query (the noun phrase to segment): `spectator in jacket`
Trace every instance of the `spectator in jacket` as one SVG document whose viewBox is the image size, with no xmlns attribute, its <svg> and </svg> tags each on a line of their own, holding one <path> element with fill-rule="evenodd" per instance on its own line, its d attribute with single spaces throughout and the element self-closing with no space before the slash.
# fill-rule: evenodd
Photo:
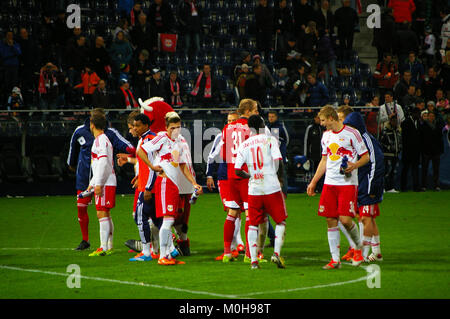
<svg viewBox="0 0 450 319">
<path fill-rule="evenodd" d="M 130 88 L 129 82 L 125 79 L 121 79 L 119 82 L 120 86 L 115 99 L 115 104 L 117 108 L 131 109 L 140 107 Z"/>
<path fill-rule="evenodd" d="M 381 24 L 380 28 L 374 28 L 373 35 L 373 39 L 372 46 L 376 47 L 378 56 L 377 64 L 383 60 L 383 54 L 387 52 L 392 53 L 394 45 L 394 39 L 396 27 L 392 8 L 385 8 L 384 12 L 381 16 Z"/>
<path fill-rule="evenodd" d="M 298 37 L 300 35 L 300 31 L 305 29 L 307 25 L 307 24 L 315 15 L 314 9 L 309 3 L 308 5 L 308 0 L 301 0 L 297 1 L 294 1 L 293 4 L 294 26 L 294 31 Z"/>
<path fill-rule="evenodd" d="M 97 87 L 92 95 L 92 104 L 93 108 L 102 108 L 104 109 L 111 108 L 110 99 L 108 91 L 106 87 L 106 82 L 103 78 L 98 83 Z"/>
<path fill-rule="evenodd" d="M 427 120 L 423 121 L 420 127 L 420 131 L 422 151 L 422 190 L 426 191 L 428 182 L 428 169 L 430 161 L 432 162 L 433 174 L 433 187 L 436 191 L 440 191 L 439 177 L 440 155 L 444 152 L 444 148 L 442 134 L 443 125 L 436 121 L 436 116 L 435 112 L 429 112 Z"/>
<path fill-rule="evenodd" d="M 450 38 L 450 11 L 448 7 L 443 7 L 440 12 L 440 16 L 442 20 L 442 25 L 440 34 L 441 40 L 441 48 L 444 49 L 446 48 L 448 39 Z"/>
<path fill-rule="evenodd" d="M 115 39 L 110 48 L 109 53 L 111 58 L 112 66 L 111 64 L 112 70 L 113 75 L 114 74 L 115 78 L 118 78 L 120 71 L 122 65 L 128 65 L 131 61 L 133 53 L 133 50 L 130 44 L 126 39 L 123 31 L 119 31 Z"/>
<path fill-rule="evenodd" d="M 79 35 L 76 39 L 74 43 L 69 40 L 66 49 L 66 60 L 70 85 L 73 86 L 80 81 L 81 77 L 81 73 L 86 65 L 89 63 L 89 50 L 86 45 L 86 40 L 85 36 Z"/>
<path fill-rule="evenodd" d="M 247 66 L 251 65 L 252 57 L 252 55 L 247 51 L 242 51 L 240 54 L 241 59 L 239 63 L 235 65 L 234 69 L 233 70 L 233 81 L 237 81 L 238 78 L 242 71 L 241 68 L 243 64 L 247 65 Z"/>
<path fill-rule="evenodd" d="M 312 163 L 311 171 L 315 171 L 322 157 L 321 141 L 324 130 L 320 123 L 320 119 L 317 113 L 313 121 L 306 129 L 304 139 L 304 154 Z"/>
<path fill-rule="evenodd" d="M 179 25 L 179 32 L 184 35 L 185 43 L 185 49 L 188 54 L 191 50 L 193 55 L 195 55 L 200 51 L 200 35 L 202 31 L 202 9 L 197 0 L 181 0 L 178 5 L 177 10 L 177 14 Z"/>
<path fill-rule="evenodd" d="M 85 105 L 88 107 L 92 106 L 92 94 L 93 94 L 100 79 L 96 73 L 92 69 L 90 66 L 86 66 L 84 71 L 81 76 L 82 82 L 74 87 L 74 89 L 82 89 Z"/>
<path fill-rule="evenodd" d="M 245 95 L 245 86 L 247 78 L 249 74 L 249 66 L 246 64 L 242 64 L 241 68 L 241 72 L 236 82 L 235 87 L 237 88 L 238 92 L 237 92 L 239 96 L 239 100 L 243 98 Z"/>
<path fill-rule="evenodd" d="M 327 0 L 323 0 L 320 7 L 316 12 L 316 16 L 317 28 L 319 32 L 323 30 L 324 32 L 329 34 L 330 35 L 334 34 L 334 15 L 331 10 L 330 8 L 329 1 Z"/>
<path fill-rule="evenodd" d="M 287 6 L 287 0 L 280 0 L 276 6 L 275 4 L 274 11 L 274 21 L 273 23 L 277 39 L 277 47 L 274 49 L 285 51 L 288 37 L 293 33 L 294 29 L 293 22 L 293 18 L 291 10 Z"/>
<path fill-rule="evenodd" d="M 164 0 L 155 0 L 153 4 L 150 6 L 148 14 L 148 20 L 151 21 L 154 30 L 155 30 L 156 34 L 161 33 L 172 33 L 175 28 L 175 19 L 170 5 Z"/>
<path fill-rule="evenodd" d="M 330 81 L 330 72 L 333 77 L 337 77 L 336 65 L 336 61 L 337 57 L 334 51 L 333 46 L 331 40 L 329 36 L 324 30 L 319 31 L 320 35 L 318 42 L 317 50 L 318 56 L 318 62 L 323 68 L 325 75 L 325 82 L 329 87 Z"/>
<path fill-rule="evenodd" d="M 182 84 L 179 78 L 178 77 L 177 71 L 173 70 L 170 73 L 169 78 L 167 82 L 165 90 L 167 94 L 166 100 L 168 104 L 169 104 L 173 107 L 180 107 L 184 104 L 181 98 L 182 97 L 184 93 L 182 89 Z"/>
<path fill-rule="evenodd" d="M 393 92 L 389 91 L 385 93 L 385 104 L 384 104 L 380 106 L 379 117 L 379 121 L 380 127 L 381 129 L 389 123 L 391 117 L 397 117 L 398 121 L 396 122 L 401 124 L 405 119 L 404 111 L 403 110 L 401 106 L 394 101 L 393 96 Z"/>
<path fill-rule="evenodd" d="M 211 66 L 208 64 L 204 64 L 203 69 L 199 74 L 195 80 L 194 87 L 190 94 L 194 97 L 194 101 L 200 106 L 206 107 L 209 106 L 214 106 L 214 104 L 218 102 L 220 95 L 219 83 L 214 77 L 211 71 Z"/>
<path fill-rule="evenodd" d="M 415 85 L 417 87 L 421 87 L 424 79 L 424 66 L 420 60 L 416 57 L 416 53 L 414 51 L 410 51 L 408 55 L 408 59 L 402 62 L 404 63 L 400 66 L 402 72 L 409 71 L 411 74 L 411 84 Z"/>
<path fill-rule="evenodd" d="M 432 30 L 431 26 L 427 26 L 426 28 L 425 26 L 425 36 L 423 42 L 424 57 L 424 61 L 427 67 L 432 67 L 435 63 L 436 49 L 437 45 L 436 42 L 436 38 L 432 32 Z"/>
<path fill-rule="evenodd" d="M 416 103 L 418 99 L 416 96 L 415 92 L 416 88 L 414 85 L 410 85 L 408 88 L 407 94 L 405 95 L 401 101 L 402 102 L 401 105 L 403 105 L 403 110 L 404 108 L 405 113 L 409 113 L 416 105 Z"/>
<path fill-rule="evenodd" d="M 422 87 L 423 89 L 423 94 L 425 99 L 428 100 L 433 100 L 435 99 L 436 91 L 440 88 L 442 87 L 442 79 L 438 74 L 436 71 L 435 67 L 432 67 L 428 69 L 428 75 L 425 77 L 424 82 Z"/>
<path fill-rule="evenodd" d="M 245 98 L 249 98 L 258 101 L 263 105 L 265 101 L 266 95 L 266 87 L 262 85 L 260 79 L 262 72 L 262 68 L 261 64 L 253 66 L 253 72 L 249 74 L 246 80 L 244 92 L 245 92 Z"/>
<path fill-rule="evenodd" d="M 269 89 L 273 87 L 274 81 L 274 80 L 271 73 L 266 64 L 262 63 L 261 61 L 261 57 L 258 55 L 254 55 L 253 58 L 253 68 L 257 65 L 261 65 L 261 74 L 259 78 L 260 84 L 264 87 Z"/>
<path fill-rule="evenodd" d="M 141 1 L 134 1 L 133 7 L 131 11 L 130 12 L 129 21 L 130 19 L 130 25 L 134 30 L 134 28 L 138 22 L 138 18 L 140 14 L 144 13 L 142 9 L 142 5 Z"/>
<path fill-rule="evenodd" d="M 302 57 L 300 47 L 299 49 L 297 38 L 293 35 L 289 35 L 287 38 L 287 44 L 284 50 L 282 48 L 276 52 L 276 58 L 279 63 L 280 67 L 286 67 L 290 73 L 295 72 L 299 64 L 302 63 Z"/>
<path fill-rule="evenodd" d="M 353 41 L 355 26 L 359 25 L 359 19 L 357 13 L 350 5 L 350 0 L 343 0 L 343 6 L 335 11 L 335 24 L 337 28 L 338 35 L 340 46 L 342 53 L 353 49 Z"/>
<path fill-rule="evenodd" d="M 278 72 L 275 81 L 275 86 L 273 90 L 273 96 L 276 102 L 278 100 L 284 105 L 286 105 L 286 99 L 288 92 L 289 94 L 289 89 L 287 85 L 289 81 L 288 70 L 285 68 L 281 68 Z"/>
<path fill-rule="evenodd" d="M 318 32 L 316 28 L 316 23 L 313 21 L 309 21 L 306 28 L 300 32 L 300 36 L 299 43 L 301 43 L 301 48 L 302 56 L 303 60 L 308 62 L 311 66 L 311 71 L 314 72 L 316 71 L 316 51 L 318 39 Z"/>
<path fill-rule="evenodd" d="M 409 86 L 413 85 L 411 80 L 412 76 L 410 71 L 406 70 L 405 72 L 404 70 L 402 77 L 398 83 L 396 85 L 394 91 L 394 96 L 396 100 L 401 101 L 403 100 L 403 97 L 407 94 Z"/>
<path fill-rule="evenodd" d="M 273 136 L 278 139 L 279 147 L 282 157 L 284 165 L 283 166 L 283 177 L 282 190 L 285 195 L 287 195 L 288 185 L 287 173 L 286 169 L 288 160 L 287 157 L 287 147 L 289 144 L 289 135 L 287 130 L 283 122 L 279 121 L 277 112 L 272 110 L 268 114 L 268 122 L 267 126 Z"/>
<path fill-rule="evenodd" d="M 290 90 L 286 100 L 286 106 L 291 107 L 302 107 L 306 106 L 307 102 L 308 94 L 307 96 L 308 88 L 307 82 L 303 82 L 300 80 L 296 80 L 290 87 L 288 83 L 288 88 L 290 88 Z"/>
<path fill-rule="evenodd" d="M 38 91 L 40 95 L 39 101 L 40 103 L 41 109 L 56 109 L 58 97 L 64 94 L 65 83 L 68 81 L 55 65 L 49 62 L 40 69 L 40 74 L 38 87 Z"/>
<path fill-rule="evenodd" d="M 166 92 L 165 88 L 165 84 L 162 78 L 161 71 L 158 67 L 152 69 L 151 76 L 149 83 L 149 91 L 147 94 L 149 98 L 154 97 L 162 97 L 162 98 L 166 97 L 167 92 Z"/>
<path fill-rule="evenodd" d="M 130 71 L 132 79 L 131 82 L 134 91 L 137 97 L 145 98 L 147 94 L 148 90 L 148 86 L 151 78 L 151 72 L 152 68 L 149 59 L 149 52 L 144 49 L 139 52 L 138 57 L 133 60 L 130 66 Z"/>
<path fill-rule="evenodd" d="M 90 51 L 89 56 L 91 63 L 93 71 L 102 79 L 106 79 L 108 76 L 108 72 L 111 64 L 111 60 L 109 55 L 105 47 L 105 43 L 103 37 L 99 36 L 95 38 L 95 45 Z"/>
<path fill-rule="evenodd" d="M 33 100 L 33 90 L 35 86 L 34 79 L 34 74 L 37 70 L 37 63 L 39 62 L 37 53 L 38 51 L 37 45 L 34 39 L 30 37 L 27 29 L 21 27 L 18 41 L 17 41 L 20 46 L 21 50 L 21 55 L 19 60 L 20 64 L 19 71 L 19 76 L 21 83 L 21 87 L 22 89 L 24 102 L 27 104 L 31 103 Z"/>
<path fill-rule="evenodd" d="M 381 98 L 384 98 L 385 92 L 392 91 L 394 86 L 399 78 L 399 73 L 397 64 L 392 61 L 392 54 L 387 52 L 384 55 L 383 61 L 378 63 L 375 71 L 373 76 L 377 82 L 377 87 Z M 380 102 L 384 103 L 384 99 Z"/>
<path fill-rule="evenodd" d="M 156 41 L 157 36 L 151 26 L 147 21 L 147 15 L 144 13 L 140 13 L 137 18 L 137 23 L 130 32 L 131 41 L 135 48 L 136 52 L 140 52 L 144 49 L 151 53 L 153 45 Z"/>
<path fill-rule="evenodd" d="M 416 10 L 416 6 L 415 5 L 414 0 L 390 0 L 387 7 L 391 7 L 393 9 L 393 13 L 395 20 L 396 24 L 402 24 L 406 21 L 410 23 L 412 22 L 412 13 Z"/>
<path fill-rule="evenodd" d="M 311 106 L 323 106 L 327 104 L 329 99 L 328 89 L 325 85 L 321 83 L 316 80 L 316 76 L 311 73 L 307 75 L 307 79 L 309 86 L 307 93 L 308 95 L 308 105 Z"/>
<path fill-rule="evenodd" d="M 418 142 L 421 139 L 420 134 L 420 111 L 418 108 L 414 108 L 404 121 L 401 123 L 402 139 L 402 166 L 403 166 L 401 174 L 401 190 L 402 192 L 407 190 L 409 172 L 411 171 L 414 191 L 420 191 L 418 174 L 420 157 L 421 153 L 421 148 Z"/>
<path fill-rule="evenodd" d="M 406 22 L 398 26 L 395 34 L 395 38 L 394 53 L 398 55 L 398 59 L 401 63 L 407 59 L 410 52 L 419 52 L 419 41 L 417 36 L 415 32 L 411 28 L 409 23 Z"/>
<path fill-rule="evenodd" d="M 24 103 L 20 88 L 18 87 L 14 87 L 9 97 L 8 96 L 7 106 L 7 110 L 18 110 L 23 109 L 24 105 Z M 20 118 L 22 114 L 19 115 L 19 113 L 14 112 L 11 114 L 12 113 L 8 114 L 16 118 Z"/>
<path fill-rule="evenodd" d="M 259 4 L 256 8 L 255 12 L 256 28 L 256 45 L 258 50 L 264 54 L 269 52 L 273 48 L 272 44 L 273 28 L 273 8 L 267 5 L 267 0 L 259 0 Z"/>
<path fill-rule="evenodd" d="M 13 87 L 18 85 L 19 79 L 19 59 L 21 55 L 21 49 L 19 44 L 14 41 L 13 32 L 9 30 L 6 34 L 5 38 L 0 44 L 0 56 L 4 71 L 5 90 L 10 91 Z"/>
<path fill-rule="evenodd" d="M 399 160 L 399 156 L 401 152 L 402 148 L 402 144 L 401 129 L 398 123 L 397 117 L 394 116 L 389 119 L 389 121 L 383 129 L 380 138 L 380 143 L 382 147 L 384 155 L 385 169 L 385 190 L 388 192 L 397 193 L 396 186 L 397 165 Z"/>
</svg>

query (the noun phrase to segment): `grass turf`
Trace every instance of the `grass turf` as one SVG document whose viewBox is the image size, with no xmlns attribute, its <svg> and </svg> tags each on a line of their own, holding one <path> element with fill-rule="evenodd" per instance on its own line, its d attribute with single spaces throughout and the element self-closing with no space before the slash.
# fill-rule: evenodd
<svg viewBox="0 0 450 319">
<path fill-rule="evenodd" d="M 286 269 L 278 269 L 271 263 L 262 263 L 260 271 L 250 270 L 249 264 L 243 264 L 241 255 L 238 261 L 226 265 L 213 259 L 222 252 L 224 214 L 217 194 L 204 194 L 192 208 L 189 230 L 192 256 L 180 258 L 186 265 L 166 267 L 157 265 L 157 261 L 145 262 L 128 262 L 129 258 L 133 256 L 123 244 L 129 238 L 139 239 L 136 225 L 131 218 L 132 196 L 117 197 L 116 207 L 112 212 L 115 229 L 115 254 L 105 257 L 88 257 L 88 251 L 73 251 L 81 239 L 76 210 L 75 197 L 61 196 L 52 197 L 0 198 L 0 298 L 233 298 L 270 298 L 450 298 L 450 224 L 448 216 L 450 204 L 450 191 L 437 192 L 386 194 L 381 207 L 381 216 L 377 220 L 380 230 L 381 245 L 384 261 L 379 263 L 381 274 L 381 288 L 368 289 L 365 277 L 367 273 L 365 268 L 345 265 L 339 270 L 324 271 L 320 268 L 330 259 L 324 218 L 316 216 L 319 196 L 310 198 L 303 194 L 290 194 L 287 200 L 288 213 L 286 238 L 282 253 L 286 261 Z M 78 264 L 81 270 L 81 287 L 71 289 L 65 284 L 69 274 L 66 270 L 69 264 Z M 99 246 L 99 232 L 94 207 L 89 206 L 91 249 Z M 341 256 L 345 253 L 347 246 L 346 238 L 341 235 Z M 266 247 L 265 254 L 269 259 L 273 249 Z"/>
</svg>

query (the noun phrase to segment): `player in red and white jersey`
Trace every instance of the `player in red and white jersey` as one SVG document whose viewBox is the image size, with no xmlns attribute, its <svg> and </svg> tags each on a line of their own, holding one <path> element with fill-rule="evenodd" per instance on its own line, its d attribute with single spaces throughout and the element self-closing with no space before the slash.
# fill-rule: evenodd
<svg viewBox="0 0 450 319">
<path fill-rule="evenodd" d="M 356 215 L 358 180 L 357 169 L 369 162 L 369 153 L 361 136 L 358 131 L 339 122 L 338 115 L 333 106 L 324 106 L 319 113 L 321 125 L 326 127 L 327 131 L 322 134 L 322 157 L 315 174 L 307 188 L 308 196 L 314 196 L 317 183 L 325 173 L 324 186 L 320 198 L 318 215 L 326 217 L 328 229 L 328 241 L 332 258 L 329 264 L 322 268 L 327 269 L 340 268 L 340 234 L 338 226 L 339 220 L 348 231 L 357 248 L 354 253 L 353 265 L 358 266 L 363 260 L 361 249 L 361 240 L 358 229 L 352 219 Z M 345 157 L 347 161 L 347 167 L 341 169 L 341 164 L 345 163 Z"/>
<path fill-rule="evenodd" d="M 179 215 L 180 189 L 179 174 L 183 174 L 200 195 L 202 192 L 202 187 L 197 184 L 187 164 L 182 161 L 186 158 L 183 153 L 185 148 L 179 147 L 176 140 L 179 136 L 181 128 L 181 118 L 174 112 L 170 112 L 166 114 L 166 127 L 167 131 L 161 132 L 150 142 L 142 145 L 137 154 L 151 169 L 159 173 L 155 183 L 156 209 L 156 216 L 164 219 L 159 233 L 160 245 L 160 258 L 157 264 L 166 265 L 172 265 L 183 262 L 176 261 L 170 254 L 172 234 L 171 229 Z M 154 152 L 154 158 L 153 163 L 150 161 L 147 154 Z"/>
<path fill-rule="evenodd" d="M 258 226 L 267 221 L 267 216 L 270 215 L 276 223 L 275 236 L 274 253 L 271 259 L 280 268 L 285 268 L 284 260 L 280 255 L 281 249 L 284 239 L 287 214 L 284 198 L 279 180 L 282 176 L 282 170 L 277 166 L 282 165 L 282 156 L 278 146 L 278 142 L 273 136 L 267 135 L 264 131 L 264 121 L 260 115 L 253 115 L 248 120 L 248 125 L 255 133 L 240 145 L 236 159 L 235 166 L 235 174 L 243 178 L 249 178 L 248 187 L 248 211 L 249 221 L 248 242 L 251 258 L 251 269 L 259 268 L 257 240 L 258 240 Z M 245 164 L 248 168 L 248 173 L 241 169 Z"/>
<path fill-rule="evenodd" d="M 246 216 L 248 207 L 247 199 L 248 195 L 248 180 L 236 175 L 234 167 L 239 146 L 243 142 L 250 136 L 250 130 L 247 124 L 248 119 L 251 115 L 258 114 L 257 102 L 251 99 L 242 99 L 239 105 L 238 112 L 241 117 L 237 120 L 226 125 L 222 132 L 223 145 L 222 148 L 222 155 L 227 165 L 227 174 L 229 189 L 228 198 L 225 205 L 229 209 L 224 226 L 224 253 L 222 261 L 226 263 L 235 260 L 231 253 L 231 241 L 232 243 L 235 227 L 235 221 L 241 211 L 246 211 Z M 247 245 L 245 254 L 249 256 L 247 235 L 248 229 L 248 221 L 246 217 L 245 230 Z M 246 170 L 245 164 L 243 169 Z"/>
<path fill-rule="evenodd" d="M 104 256 L 112 253 L 112 241 L 114 229 L 110 214 L 110 211 L 115 205 L 116 178 L 114 169 L 113 147 L 108 137 L 103 133 L 107 126 L 106 118 L 103 114 L 97 113 L 92 113 L 90 120 L 90 129 L 95 138 L 91 151 L 91 159 L 92 177 L 89 184 L 88 190 L 94 189 L 96 210 L 100 225 L 100 247 L 88 256 Z"/>
</svg>

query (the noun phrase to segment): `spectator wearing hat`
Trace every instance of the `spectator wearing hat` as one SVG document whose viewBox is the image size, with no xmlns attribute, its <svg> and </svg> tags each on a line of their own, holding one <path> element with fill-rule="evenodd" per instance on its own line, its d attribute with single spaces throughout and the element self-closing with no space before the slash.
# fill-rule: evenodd
<svg viewBox="0 0 450 319">
<path fill-rule="evenodd" d="M 249 74 L 249 66 L 246 64 L 242 64 L 241 67 L 241 72 L 236 82 L 236 85 L 235 85 L 237 88 L 239 100 L 245 96 L 245 88 L 246 80 Z"/>
<path fill-rule="evenodd" d="M 24 105 L 24 102 L 22 96 L 21 91 L 19 87 L 14 87 L 12 90 L 11 94 L 8 98 L 7 105 L 7 109 L 11 111 L 12 110 L 18 110 L 23 109 Z M 11 114 L 14 117 L 20 117 L 18 113 L 15 112 Z"/>
<path fill-rule="evenodd" d="M 119 108 L 130 109 L 139 107 L 139 105 L 130 88 L 129 82 L 125 79 L 121 79 L 120 81 L 119 79 L 119 90 L 117 91 L 117 95 L 115 100 L 116 102 L 116 106 Z"/>
<path fill-rule="evenodd" d="M 138 98 L 146 98 L 150 81 L 152 74 L 151 75 L 152 69 L 151 64 L 149 60 L 149 53 L 146 49 L 142 49 L 139 53 L 137 57 L 132 62 L 130 66 L 131 82 L 133 89 L 135 93 Z"/>
<path fill-rule="evenodd" d="M 199 74 L 196 79 L 194 83 L 194 87 L 190 94 L 194 97 L 194 101 L 197 105 L 206 107 L 209 106 L 214 106 L 214 104 L 218 102 L 218 98 L 220 93 L 218 83 L 211 73 L 211 68 L 209 64 L 204 64 L 203 69 Z"/>
<path fill-rule="evenodd" d="M 165 91 L 167 92 L 167 96 L 165 98 L 166 102 L 172 106 L 173 107 L 181 107 L 183 104 L 182 97 L 184 93 L 182 88 L 183 88 L 181 81 L 178 77 L 178 74 L 176 70 L 172 70 L 169 75 L 169 78 L 166 85 Z"/>
<path fill-rule="evenodd" d="M 148 98 L 155 97 L 162 97 L 162 98 L 166 97 L 166 94 L 165 85 L 162 79 L 161 70 L 158 68 L 153 68 L 151 73 L 151 77 L 149 83 L 149 87 L 148 85 L 149 91 L 146 93 L 148 94 Z"/>
<path fill-rule="evenodd" d="M 96 88 L 93 94 L 92 95 L 92 107 L 95 108 L 102 108 L 104 109 L 111 108 L 110 94 L 109 93 L 106 86 L 106 82 L 104 79 L 100 79 Z"/>
<path fill-rule="evenodd" d="M 353 106 L 353 103 L 351 103 L 351 98 L 349 94 L 344 94 L 343 96 L 342 105 L 349 106 Z"/>
<path fill-rule="evenodd" d="M 272 50 L 272 39 L 274 31 L 273 24 L 273 8 L 269 6 L 267 0 L 259 0 L 259 4 L 256 8 L 255 12 L 256 28 L 256 45 L 259 51 L 265 54 Z"/>
<path fill-rule="evenodd" d="M 77 84 L 74 88 L 75 89 L 82 89 L 85 105 L 88 107 L 92 106 L 92 94 L 93 94 L 100 79 L 96 73 L 90 66 L 86 66 L 81 76 L 81 83 Z"/>
</svg>

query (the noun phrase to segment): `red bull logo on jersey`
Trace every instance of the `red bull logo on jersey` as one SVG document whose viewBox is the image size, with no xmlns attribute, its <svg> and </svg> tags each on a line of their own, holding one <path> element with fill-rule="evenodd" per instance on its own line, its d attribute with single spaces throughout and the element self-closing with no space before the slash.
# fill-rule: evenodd
<svg viewBox="0 0 450 319">
<path fill-rule="evenodd" d="M 351 150 L 347 150 L 347 149 L 341 146 L 340 146 L 336 143 L 331 143 L 327 148 L 327 154 L 329 158 L 333 161 L 337 161 L 338 160 L 342 157 L 346 155 L 349 158 L 354 158 L 353 153 Z"/>
</svg>

